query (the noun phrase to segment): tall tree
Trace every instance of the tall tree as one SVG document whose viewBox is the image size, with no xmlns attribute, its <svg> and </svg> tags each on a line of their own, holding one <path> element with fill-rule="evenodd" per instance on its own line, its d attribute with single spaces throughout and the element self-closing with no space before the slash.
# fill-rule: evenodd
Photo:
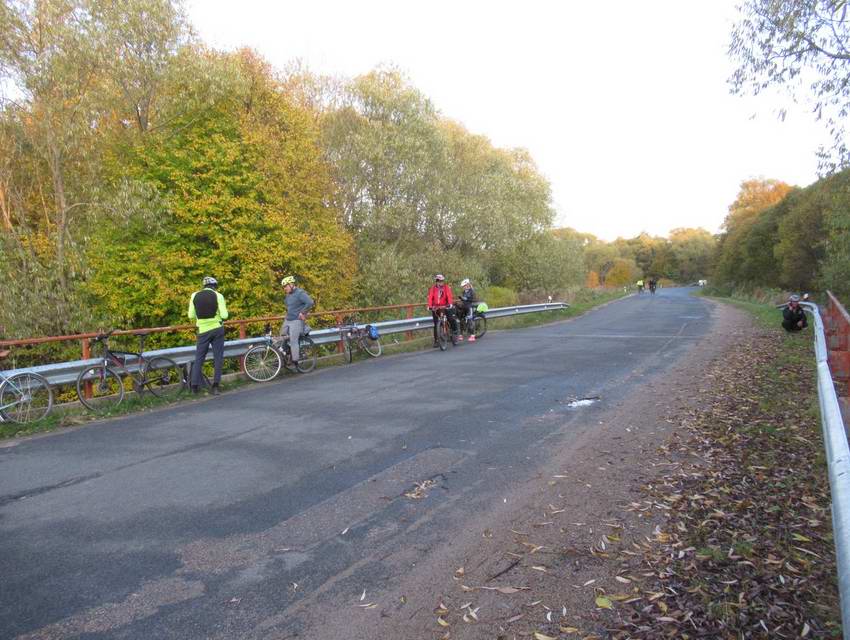
<svg viewBox="0 0 850 640">
<path fill-rule="evenodd" d="M 83 0 L 41 0 L 34 2 L 6 0 L 0 5 L 0 22 L 4 27 L 0 32 L 0 79 L 13 85 L 17 94 L 13 106 L 29 111 L 29 117 L 23 120 L 26 138 L 50 172 L 50 188 L 53 204 L 50 221 L 54 228 L 56 258 L 60 287 L 67 288 L 66 255 L 70 219 L 75 209 L 85 205 L 84 195 L 76 185 L 80 180 L 69 181 L 69 175 L 85 172 L 86 151 L 90 149 L 93 132 L 92 123 L 98 119 L 92 99 L 100 79 L 98 75 L 103 60 L 102 37 L 87 5 Z"/>
<path fill-rule="evenodd" d="M 678 228 L 672 230 L 669 235 L 671 249 L 675 257 L 677 268 L 677 280 L 684 283 L 690 283 L 702 279 L 707 278 L 710 272 L 713 256 L 716 246 L 716 239 L 706 230 L 699 228 Z"/>
<path fill-rule="evenodd" d="M 733 30 L 729 52 L 739 65 L 730 79 L 732 92 L 757 94 L 773 86 L 786 91 L 792 100 L 811 104 L 816 116 L 824 121 L 833 139 L 833 149 L 821 151 L 821 169 L 827 173 L 850 164 L 850 150 L 847 143 L 844 122 L 850 110 L 850 28 L 847 2 L 843 0 L 747 0 L 739 7 L 740 17 Z"/>
<path fill-rule="evenodd" d="M 720 237 L 718 245 L 714 276 L 719 282 L 731 284 L 741 283 L 745 280 L 741 271 L 741 266 L 745 259 L 745 244 L 747 236 L 758 217 L 762 212 L 784 199 L 791 192 L 792 187 L 778 180 L 766 179 L 751 179 L 743 182 L 735 201 L 731 204 L 723 225 L 723 232 Z"/>
</svg>

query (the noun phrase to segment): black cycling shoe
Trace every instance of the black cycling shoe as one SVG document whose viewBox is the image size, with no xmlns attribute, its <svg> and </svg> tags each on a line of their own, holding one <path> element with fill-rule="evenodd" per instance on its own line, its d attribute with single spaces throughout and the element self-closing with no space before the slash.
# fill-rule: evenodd
<svg viewBox="0 0 850 640">
<path fill-rule="evenodd" d="M 196 386 L 192 386 L 191 389 L 191 393 L 194 395 L 198 395 L 199 393 L 199 388 Z"/>
<path fill-rule="evenodd" d="M 220 395 L 221 391 L 218 385 L 213 385 L 211 389 L 211 393 L 215 396 Z"/>
</svg>

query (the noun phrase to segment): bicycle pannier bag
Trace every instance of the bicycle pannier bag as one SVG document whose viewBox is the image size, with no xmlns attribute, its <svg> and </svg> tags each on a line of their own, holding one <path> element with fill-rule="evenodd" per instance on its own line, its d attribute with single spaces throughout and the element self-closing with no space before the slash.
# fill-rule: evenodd
<svg viewBox="0 0 850 640">
<path fill-rule="evenodd" d="M 215 317 L 218 309 L 218 300 L 215 292 L 209 289 L 205 289 L 195 294 L 194 299 L 194 305 L 196 314 L 199 319 L 209 319 Z"/>
<path fill-rule="evenodd" d="M 378 328 L 372 325 L 367 325 L 367 329 L 370 339 L 375 340 L 379 340 L 379 333 Z"/>
</svg>

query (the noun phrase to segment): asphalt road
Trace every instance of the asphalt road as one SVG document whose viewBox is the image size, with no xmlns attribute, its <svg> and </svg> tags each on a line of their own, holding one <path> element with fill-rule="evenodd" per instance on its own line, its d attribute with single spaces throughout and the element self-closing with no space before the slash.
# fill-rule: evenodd
<svg viewBox="0 0 850 640">
<path fill-rule="evenodd" d="M 323 638 L 313 625 L 320 608 L 368 604 L 410 564 L 426 562 L 433 549 L 450 543 L 465 522 L 521 478 L 536 474 L 552 447 L 569 447 L 572 422 L 615 401 L 683 357 L 689 347 L 708 333 L 713 307 L 683 288 L 625 298 L 574 320 L 516 331 L 492 331 L 476 344 L 376 359 L 246 388 L 219 397 L 85 427 L 0 448 L 0 638 Z M 573 408 L 568 401 L 599 396 L 592 406 Z"/>
</svg>

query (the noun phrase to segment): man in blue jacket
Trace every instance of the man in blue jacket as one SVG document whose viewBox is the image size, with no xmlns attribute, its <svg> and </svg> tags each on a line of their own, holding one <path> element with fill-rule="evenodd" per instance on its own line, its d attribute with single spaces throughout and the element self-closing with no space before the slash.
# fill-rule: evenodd
<svg viewBox="0 0 850 640">
<path fill-rule="evenodd" d="M 290 348 L 293 361 L 293 365 L 297 365 L 300 355 L 299 337 L 303 334 L 308 311 L 315 305 L 313 299 L 302 289 L 296 286 L 294 276 L 289 275 L 283 278 L 281 282 L 285 293 L 286 316 L 281 329 L 280 335 L 289 337 Z"/>
</svg>

